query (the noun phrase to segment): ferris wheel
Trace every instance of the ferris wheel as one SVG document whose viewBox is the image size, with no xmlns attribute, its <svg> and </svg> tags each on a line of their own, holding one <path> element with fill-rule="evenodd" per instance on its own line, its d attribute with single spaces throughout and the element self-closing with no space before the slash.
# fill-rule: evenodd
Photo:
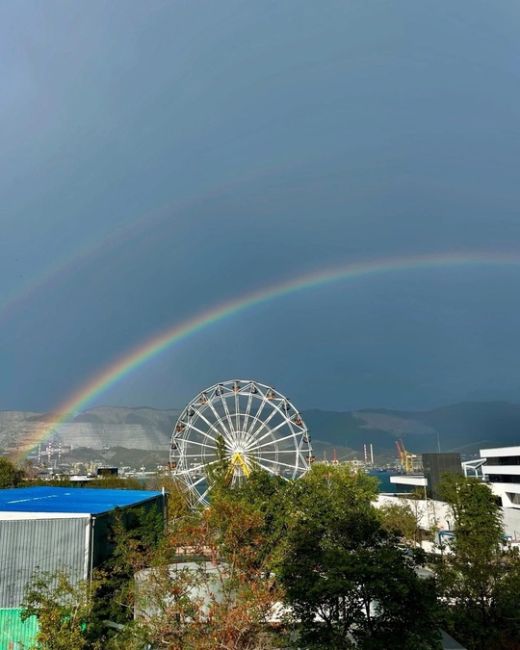
<svg viewBox="0 0 520 650">
<path fill-rule="evenodd" d="M 286 397 L 271 387 L 251 380 L 230 380 L 213 386 L 201 392 L 185 407 L 178 420 L 171 438 L 170 451 L 170 463 L 174 476 L 181 477 L 193 493 L 198 503 L 206 503 L 210 488 L 207 479 L 207 470 L 224 457 L 229 465 L 227 479 L 232 486 L 240 484 L 257 468 L 286 479 L 300 478 L 309 468 L 312 453 L 309 434 L 300 414 Z"/>
</svg>

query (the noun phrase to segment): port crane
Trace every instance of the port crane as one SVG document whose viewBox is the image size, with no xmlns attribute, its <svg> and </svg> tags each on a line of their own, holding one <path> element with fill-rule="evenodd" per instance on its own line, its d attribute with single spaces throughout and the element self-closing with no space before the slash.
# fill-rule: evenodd
<svg viewBox="0 0 520 650">
<path fill-rule="evenodd" d="M 396 446 L 401 466 L 403 470 L 406 474 L 410 474 L 414 471 L 417 457 L 416 455 L 406 449 L 402 440 L 400 439 L 395 441 Z"/>
</svg>

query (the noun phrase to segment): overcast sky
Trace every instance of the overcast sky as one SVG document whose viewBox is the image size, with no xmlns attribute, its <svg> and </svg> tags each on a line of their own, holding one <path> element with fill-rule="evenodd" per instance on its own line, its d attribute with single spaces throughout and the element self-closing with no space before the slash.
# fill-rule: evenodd
<svg viewBox="0 0 520 650">
<path fill-rule="evenodd" d="M 350 261 L 435 252 L 485 250 L 520 253 L 520 126 L 520 6 L 517 1 L 460 0 L 456 2 L 288 1 L 78 1 L 2 2 L 0 8 L 0 409 L 52 409 L 107 365 L 163 329 L 223 301 L 286 278 Z M 341 409 L 368 407 L 423 408 L 469 399 L 520 399 L 520 267 L 418 270 L 366 277 L 300 293 L 262 305 L 207 328 L 130 374 L 95 403 L 181 407 L 195 392 L 216 381 L 240 377 L 272 383 L 299 406 Z"/>
</svg>

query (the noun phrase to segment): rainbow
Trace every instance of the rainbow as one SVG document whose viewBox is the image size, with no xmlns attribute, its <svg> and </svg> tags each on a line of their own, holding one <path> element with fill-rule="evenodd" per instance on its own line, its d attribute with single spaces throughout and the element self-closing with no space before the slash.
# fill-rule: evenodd
<svg viewBox="0 0 520 650">
<path fill-rule="evenodd" d="M 126 221 L 101 238 L 96 239 L 66 255 L 18 286 L 8 296 L 3 296 L 0 302 L 0 321 L 5 320 L 38 292 L 62 277 L 66 276 L 95 257 L 107 252 L 123 243 L 139 236 L 145 231 L 149 231 L 153 227 L 158 228 L 165 219 L 170 219 L 175 215 L 188 208 L 193 207 L 202 202 L 217 198 L 222 194 L 228 191 L 232 191 L 243 184 L 262 178 L 263 170 L 257 170 L 252 173 L 246 173 L 239 177 L 235 176 L 231 182 L 225 182 L 213 185 L 202 192 L 198 189 L 196 195 L 180 200 L 168 201 L 137 216 L 128 217 Z M 283 171 L 283 166 L 278 170 L 270 170 L 271 173 Z"/>
<path fill-rule="evenodd" d="M 45 269 L 15 288 L 12 293 L 6 296 L 0 304 L 0 321 L 9 318 L 10 314 L 29 300 L 36 293 L 60 278 L 65 277 L 78 268 L 87 263 L 93 258 L 106 252 L 138 235 L 145 228 L 150 229 L 150 222 L 157 222 L 179 209 L 180 204 L 171 203 L 154 211 L 147 212 L 138 218 L 130 220 L 128 224 L 121 225 L 105 236 L 94 240 L 86 245 L 71 252 L 56 261 Z"/>
<path fill-rule="evenodd" d="M 175 324 L 137 346 L 100 372 L 73 394 L 51 414 L 47 420 L 25 439 L 17 454 L 17 461 L 21 460 L 39 443 L 45 440 L 62 424 L 84 408 L 98 396 L 135 370 L 179 342 L 184 341 L 216 323 L 259 305 L 300 291 L 314 289 L 331 283 L 402 271 L 473 266 L 520 266 L 520 256 L 514 254 L 482 251 L 478 252 L 458 252 L 387 258 L 355 262 L 333 268 L 312 272 L 265 287 L 213 307 L 183 322 Z"/>
</svg>

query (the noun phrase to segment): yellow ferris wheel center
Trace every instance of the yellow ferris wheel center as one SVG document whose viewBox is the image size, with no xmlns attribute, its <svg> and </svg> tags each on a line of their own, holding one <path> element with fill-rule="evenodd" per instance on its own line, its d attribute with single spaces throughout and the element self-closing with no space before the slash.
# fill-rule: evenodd
<svg viewBox="0 0 520 650">
<path fill-rule="evenodd" d="M 231 479 L 235 472 L 235 469 L 240 468 L 243 474 L 246 478 L 250 476 L 251 472 L 251 469 L 244 457 L 243 453 L 239 451 L 235 451 L 232 455 L 230 461 L 230 466 L 228 472 L 228 477 Z"/>
</svg>

